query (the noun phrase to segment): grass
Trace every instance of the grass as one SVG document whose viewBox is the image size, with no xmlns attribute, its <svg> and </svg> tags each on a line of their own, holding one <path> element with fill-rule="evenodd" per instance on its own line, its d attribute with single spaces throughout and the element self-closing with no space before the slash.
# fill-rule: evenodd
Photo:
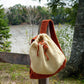
<svg viewBox="0 0 84 84">
<path fill-rule="evenodd" d="M 38 80 L 34 80 L 29 78 L 29 66 L 23 65 L 12 64 L 6 63 L 0 63 L 0 84 L 38 84 Z M 83 80 L 71 78 L 67 78 L 63 80 L 58 80 L 60 79 L 56 77 L 56 75 L 52 77 L 50 77 L 49 82 L 51 84 L 84 84 L 84 80 L 82 79 Z"/>
</svg>

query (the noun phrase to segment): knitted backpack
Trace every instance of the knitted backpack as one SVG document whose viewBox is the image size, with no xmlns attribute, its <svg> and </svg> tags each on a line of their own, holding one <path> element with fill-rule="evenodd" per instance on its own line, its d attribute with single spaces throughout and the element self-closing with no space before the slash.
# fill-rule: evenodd
<svg viewBox="0 0 84 84">
<path fill-rule="evenodd" d="M 58 39 L 57 39 L 54 27 L 53 21 L 51 20 L 43 20 L 41 24 L 40 33 L 40 34 L 33 38 L 31 41 L 32 42 L 30 48 L 29 53 L 31 62 L 30 65 L 30 78 L 35 79 L 40 79 L 49 77 L 54 75 L 60 71 L 60 70 L 64 68 L 66 63 L 66 59 L 59 44 Z M 45 33 L 47 33 L 47 29 L 49 23 L 50 33 L 51 37 L 50 37 Z"/>
</svg>

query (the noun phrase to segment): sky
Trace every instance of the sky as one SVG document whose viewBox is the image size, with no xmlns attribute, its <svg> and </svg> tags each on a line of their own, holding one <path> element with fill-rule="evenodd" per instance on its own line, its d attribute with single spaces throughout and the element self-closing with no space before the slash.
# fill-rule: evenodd
<svg viewBox="0 0 84 84">
<path fill-rule="evenodd" d="M 8 8 L 14 6 L 15 4 L 19 4 L 27 6 L 31 6 L 29 5 L 34 6 L 38 6 L 38 5 L 42 6 L 46 6 L 47 2 L 47 0 L 41 0 L 41 2 L 38 1 L 40 0 L 0 0 L 0 6 L 2 4 L 4 8 Z"/>
<path fill-rule="evenodd" d="M 41 0 L 41 2 L 38 1 L 40 0 L 0 0 L 0 6 L 2 4 L 4 8 L 8 8 L 14 6 L 15 4 L 19 4 L 27 6 L 31 6 L 29 5 L 34 6 L 39 6 L 37 5 L 44 6 L 48 6 L 46 4 L 48 3 L 47 0 Z M 72 0 L 60 0 L 63 1 L 66 3 L 66 7 L 67 7 L 72 3 L 70 1 Z M 51 0 L 49 0 L 49 1 L 50 1 Z"/>
</svg>

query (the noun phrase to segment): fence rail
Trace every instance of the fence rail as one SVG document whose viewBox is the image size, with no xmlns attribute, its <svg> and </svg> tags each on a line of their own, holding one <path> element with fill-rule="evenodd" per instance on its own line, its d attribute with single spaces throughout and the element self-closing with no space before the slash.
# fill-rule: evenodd
<svg viewBox="0 0 84 84">
<path fill-rule="evenodd" d="M 4 62 L 8 63 L 17 64 L 30 65 L 30 58 L 28 54 L 24 54 L 14 53 L 0 52 L 0 62 Z"/>
</svg>

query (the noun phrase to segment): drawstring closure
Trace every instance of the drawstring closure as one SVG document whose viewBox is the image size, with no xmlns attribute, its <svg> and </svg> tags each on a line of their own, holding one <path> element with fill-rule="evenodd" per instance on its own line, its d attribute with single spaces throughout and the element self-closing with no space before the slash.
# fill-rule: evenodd
<svg viewBox="0 0 84 84">
<path fill-rule="evenodd" d="M 39 56 L 38 51 L 39 53 L 39 44 L 43 45 L 44 53 L 47 58 L 48 61 L 49 59 L 49 58 L 47 54 L 46 53 L 48 48 L 47 44 L 43 41 L 39 42 L 38 43 L 38 47 L 37 52 L 37 56 Z"/>
</svg>

